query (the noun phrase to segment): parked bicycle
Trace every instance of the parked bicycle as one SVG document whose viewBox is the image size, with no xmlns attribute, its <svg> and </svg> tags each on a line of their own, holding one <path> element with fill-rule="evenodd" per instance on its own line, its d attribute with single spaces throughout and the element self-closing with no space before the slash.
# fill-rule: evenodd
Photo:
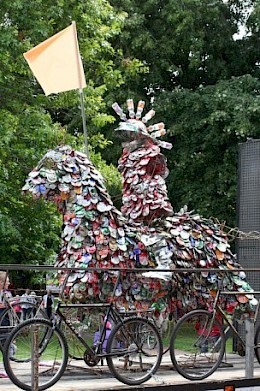
<svg viewBox="0 0 260 391">
<path fill-rule="evenodd" d="M 209 376 L 216 371 L 222 362 L 225 351 L 227 338 L 232 335 L 236 337 L 239 345 L 242 350 L 241 355 L 245 353 L 245 341 L 237 328 L 237 322 L 235 316 L 231 318 L 221 306 L 221 289 L 217 289 L 214 299 L 212 311 L 202 310 L 194 310 L 188 313 L 179 319 L 173 331 L 170 343 L 170 353 L 173 364 L 178 372 L 187 379 L 192 380 L 202 380 Z M 254 349 L 257 360 L 260 364 L 260 325 L 256 328 Z M 258 316 L 259 308 L 259 301 L 254 316 L 254 324 Z"/>
<path fill-rule="evenodd" d="M 33 302 L 23 301 L 22 297 L 13 297 L 9 298 L 4 295 L 3 298 L 3 302 L 6 308 L 2 312 L 0 318 L 0 350 L 3 350 L 3 347 L 8 334 L 12 331 L 12 329 L 18 325 L 24 320 L 20 313 L 16 309 L 17 305 L 21 306 L 26 305 L 28 309 L 27 311 L 28 319 L 36 317 L 41 318 L 46 318 L 45 312 L 43 310 L 40 305 L 41 301 L 41 296 L 36 296 L 32 298 Z"/>
<path fill-rule="evenodd" d="M 126 313 L 122 313 L 111 303 L 81 304 L 64 304 L 59 301 L 54 311 L 54 316 L 52 321 L 44 319 L 32 319 L 24 322 L 13 329 L 6 342 L 4 350 L 4 364 L 6 372 L 13 383 L 24 390 L 31 390 L 35 380 L 35 373 L 37 373 L 37 386 L 39 391 L 47 389 L 56 383 L 64 373 L 68 362 L 70 341 L 67 337 L 69 332 L 84 351 L 83 357 L 86 364 L 91 367 L 96 366 L 102 359 L 106 359 L 110 372 L 120 381 L 129 385 L 139 385 L 152 377 L 160 366 L 163 349 L 160 335 L 154 323 L 145 317 L 133 316 L 127 317 Z M 113 324 L 110 335 L 106 343 L 106 347 L 104 350 L 104 342 L 106 338 L 106 320 L 100 328 L 99 337 L 94 343 L 85 338 L 80 327 L 75 327 L 66 316 L 66 311 L 78 309 L 98 310 L 104 314 L 105 319 Z M 153 350 L 148 347 L 148 337 L 152 333 L 157 343 Z M 64 334 L 63 329 L 65 324 L 66 329 Z M 15 351 L 11 348 L 16 347 Z"/>
</svg>

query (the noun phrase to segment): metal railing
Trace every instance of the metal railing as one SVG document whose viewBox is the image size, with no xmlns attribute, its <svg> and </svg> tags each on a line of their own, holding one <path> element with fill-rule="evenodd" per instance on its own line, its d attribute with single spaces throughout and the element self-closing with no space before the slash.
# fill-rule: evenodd
<svg viewBox="0 0 260 391">
<path fill-rule="evenodd" d="M 245 320 L 246 337 L 245 368 L 245 378 L 252 379 L 254 375 L 254 322 L 253 318 L 248 317 Z M 132 273 L 141 273 L 150 271 L 163 272 L 171 272 L 172 274 L 185 273 L 200 273 L 206 270 L 205 269 L 199 268 L 180 268 L 172 270 L 167 269 L 143 268 L 124 268 L 116 267 L 104 269 L 100 268 L 89 267 L 87 272 L 102 272 L 121 271 Z M 13 270 L 32 271 L 32 270 L 41 272 L 54 271 L 61 271 L 69 272 L 86 270 L 85 268 L 75 267 L 66 267 L 62 268 L 49 265 L 31 265 L 9 264 L 0 264 L 0 270 L 9 272 Z M 231 273 L 244 271 L 245 272 L 260 272 L 260 268 L 237 268 L 231 269 L 207 268 L 207 272 L 224 273 Z M 220 293 L 224 295 L 249 294 L 260 295 L 260 291 L 247 291 L 243 292 L 237 291 L 226 291 L 224 290 Z M 35 384 L 35 390 L 37 390 L 37 384 Z"/>
</svg>

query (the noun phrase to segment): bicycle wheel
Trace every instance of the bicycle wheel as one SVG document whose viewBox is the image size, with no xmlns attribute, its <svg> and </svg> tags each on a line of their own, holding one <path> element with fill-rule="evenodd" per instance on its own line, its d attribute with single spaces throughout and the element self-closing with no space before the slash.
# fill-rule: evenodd
<svg viewBox="0 0 260 391">
<path fill-rule="evenodd" d="M 13 327 L 12 325 L 15 323 L 13 317 L 9 308 L 7 308 L 3 310 L 0 317 L 0 350 L 2 351 L 7 337 Z"/>
<path fill-rule="evenodd" d="M 5 369 L 11 381 L 19 388 L 25 390 L 32 390 L 34 385 L 34 379 L 38 378 L 38 391 L 47 389 L 56 383 L 65 371 L 68 359 L 68 350 L 67 343 L 64 336 L 58 328 L 54 328 L 53 323 L 47 320 L 34 318 L 34 319 L 27 320 L 20 324 L 9 334 L 4 347 L 4 363 Z"/>
<path fill-rule="evenodd" d="M 223 358 L 225 347 L 225 335 L 221 323 L 209 312 L 205 310 L 194 310 L 180 318 L 175 327 L 170 342 L 170 353 L 172 362 L 178 372 L 187 379 L 192 380 L 199 380 L 204 379 L 213 373 L 219 366 Z"/>
<path fill-rule="evenodd" d="M 160 364 L 163 350 L 161 338 L 159 332 L 152 322 L 144 318 L 135 317 L 126 319 L 121 323 L 117 324 L 112 330 L 107 345 L 107 363 L 112 374 L 120 381 L 129 385 L 138 385 L 150 379 L 157 370 Z M 151 336 L 151 334 L 156 342 L 154 347 L 152 350 L 148 345 L 148 340 Z"/>
<path fill-rule="evenodd" d="M 13 307 L 17 304 L 11 304 L 9 308 L 8 306 L 2 313 L 0 319 L 0 332 L 1 336 L 0 343 L 0 349 L 2 350 L 4 346 L 5 341 L 8 335 L 12 330 L 15 327 L 23 321 L 23 320 L 15 311 Z M 29 318 L 37 317 L 42 318 L 46 318 L 46 315 L 44 311 L 36 304 L 26 302 L 20 302 L 19 305 L 25 304 L 28 306 L 29 303 L 30 307 Z"/>
</svg>

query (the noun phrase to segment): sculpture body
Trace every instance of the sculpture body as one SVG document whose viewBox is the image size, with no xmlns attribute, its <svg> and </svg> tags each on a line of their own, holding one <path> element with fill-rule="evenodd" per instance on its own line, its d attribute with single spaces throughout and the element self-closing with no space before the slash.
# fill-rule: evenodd
<svg viewBox="0 0 260 391">
<path fill-rule="evenodd" d="M 124 150 L 119 162 L 119 168 L 123 176 L 123 198 L 122 213 L 116 209 L 105 187 L 103 178 L 86 156 L 68 146 L 61 146 L 47 153 L 30 173 L 23 188 L 24 192 L 31 192 L 34 198 L 42 197 L 57 204 L 58 210 L 63 214 L 63 224 L 61 249 L 55 265 L 59 267 L 59 279 L 62 284 L 68 274 L 62 268 L 80 268 L 80 270 L 71 270 L 66 283 L 66 293 L 75 300 L 92 302 L 112 300 L 111 296 L 118 273 L 110 269 L 140 268 L 140 273 L 130 273 L 123 271 L 121 280 L 116 290 L 115 300 L 118 306 L 129 308 L 146 309 L 153 304 L 166 313 L 176 311 L 187 311 L 200 305 L 206 307 L 211 300 L 210 292 L 218 286 L 219 281 L 223 279 L 223 289 L 251 291 L 244 272 L 231 251 L 227 236 L 218 224 L 195 213 L 183 210 L 175 214 L 168 198 L 165 181 L 168 171 L 165 157 L 161 153 L 160 146 L 165 145 L 150 135 L 140 120 L 132 118 L 119 126 L 117 131 L 123 142 Z M 231 304 L 242 311 L 251 312 L 256 304 L 252 295 L 244 296 L 234 295 L 225 300 L 225 305 Z M 178 268 L 200 268 L 202 272 L 178 272 Z M 154 271 L 142 273 L 142 267 L 154 269 Z M 219 273 L 207 271 L 210 267 L 220 269 Z M 241 271 L 230 273 L 233 268 L 241 269 Z M 89 272 L 88 268 L 99 268 Z"/>
</svg>

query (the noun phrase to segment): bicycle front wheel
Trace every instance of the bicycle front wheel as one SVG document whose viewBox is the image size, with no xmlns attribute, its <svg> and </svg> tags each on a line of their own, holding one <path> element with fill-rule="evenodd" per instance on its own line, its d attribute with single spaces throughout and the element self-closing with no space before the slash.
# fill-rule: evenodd
<svg viewBox="0 0 260 391">
<path fill-rule="evenodd" d="M 20 324 L 9 334 L 4 347 L 4 363 L 5 369 L 11 381 L 19 388 L 25 390 L 32 390 L 37 385 L 39 391 L 47 389 L 56 383 L 65 371 L 68 359 L 68 347 L 64 336 L 58 328 L 54 328 L 53 324 L 49 321 L 44 319 L 30 319 Z"/>
<path fill-rule="evenodd" d="M 163 350 L 162 341 L 159 332 L 152 322 L 144 318 L 135 317 L 133 318 L 129 318 L 118 324 L 113 328 L 107 343 L 107 363 L 112 374 L 120 381 L 129 385 L 138 385 L 150 379 L 160 366 Z M 153 339 L 153 345 L 151 348 L 149 341 Z"/>
<path fill-rule="evenodd" d="M 187 379 L 192 380 L 201 380 L 211 375 L 219 366 L 223 358 L 225 347 L 225 335 L 221 323 L 209 312 L 205 310 L 194 310 L 180 318 L 173 331 L 170 343 L 170 353 L 172 362 L 178 372 Z"/>
</svg>

